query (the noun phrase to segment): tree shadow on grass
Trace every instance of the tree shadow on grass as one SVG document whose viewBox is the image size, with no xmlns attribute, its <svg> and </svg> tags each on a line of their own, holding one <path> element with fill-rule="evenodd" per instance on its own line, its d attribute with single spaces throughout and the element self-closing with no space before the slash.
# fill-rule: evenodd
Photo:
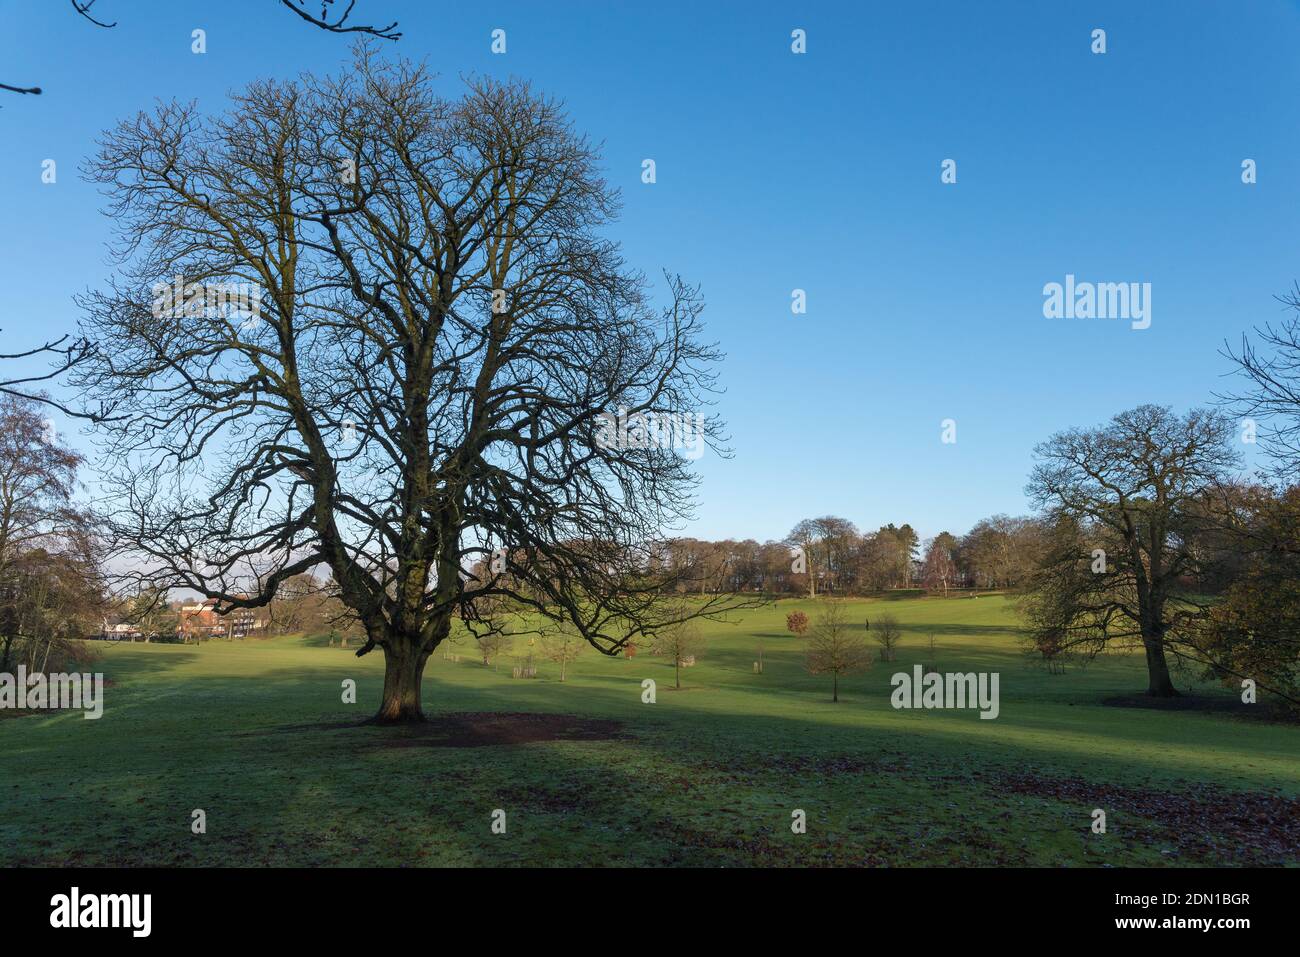
<svg viewBox="0 0 1300 957">
<path fill-rule="evenodd" d="M 904 633 L 909 632 L 925 635 L 933 633 L 937 636 L 947 636 L 956 635 L 973 637 L 987 635 L 1019 635 L 1025 633 L 1024 629 L 1011 625 L 980 625 L 960 623 L 930 623 L 909 621 L 898 623 Z"/>
<path fill-rule="evenodd" d="M 1223 715 L 1246 720 L 1287 725 L 1300 725 L 1300 715 L 1266 703 L 1247 704 L 1234 692 L 1222 692 L 1216 694 L 1194 693 L 1183 693 L 1173 698 L 1159 698 L 1144 694 L 1117 695 L 1102 699 L 1099 703 L 1108 707 L 1167 712 L 1187 712 L 1209 715 Z"/>
<path fill-rule="evenodd" d="M 1197 809 L 1220 807 L 1228 790 L 1199 780 L 1212 764 L 1189 747 L 1205 726 L 1196 718 L 1180 733 L 1168 718 L 1119 726 L 1098 714 L 1048 707 L 1009 727 L 965 713 L 903 715 L 850 700 L 833 705 L 809 690 L 744 684 L 726 690 L 755 696 L 724 711 L 711 707 L 709 695 L 661 695 L 656 706 L 640 704 L 641 667 L 568 685 L 505 680 L 467 686 L 432 672 L 425 679 L 429 729 L 366 725 L 367 705 L 343 706 L 332 667 L 267 669 L 249 677 L 186 675 L 181 692 L 143 703 L 125 716 L 112 749 L 78 726 L 46 740 L 52 760 L 27 761 L 37 789 L 66 795 L 70 807 L 101 806 L 104 812 L 64 832 L 35 801 L 10 817 L 12 828 L 45 836 L 50 846 L 22 851 L 24 863 L 352 865 L 363 864 L 624 864 L 697 865 L 920 863 L 892 834 L 924 828 L 973 863 L 1035 863 L 1021 845 L 1058 839 L 1049 817 L 1070 814 L 1092 784 L 1195 797 Z M 1041 803 L 1038 822 L 1027 819 L 994 847 L 977 847 L 964 824 L 943 816 L 1015 809 L 1003 792 L 1016 769 L 1035 777 L 1018 782 Z M 1129 854 L 1176 822 L 1213 837 L 1213 815 L 1171 818 L 1144 797 L 1115 791 L 1111 798 L 1158 822 L 1130 830 Z M 833 811 L 853 827 L 803 843 L 791 838 L 784 809 L 813 802 L 812 819 Z M 547 727 L 557 720 L 601 723 L 618 734 L 558 734 L 545 739 L 509 740 L 498 728 Z M 362 702 L 375 696 L 383 676 L 376 665 L 364 662 L 356 673 Z M 192 839 L 187 816 L 196 806 L 208 810 L 211 834 Z M 797 715 L 763 713 L 774 695 L 805 700 Z M 481 744 L 447 744 L 449 724 L 487 737 Z M 1153 785 L 1150 753 L 1168 742 L 1180 747 L 1160 762 L 1161 781 Z M 487 821 L 494 808 L 507 811 L 510 836 L 492 834 Z M 1254 730 L 1238 747 L 1243 753 L 1265 740 Z M 1277 752 L 1290 742 L 1281 728 L 1269 740 Z M 1272 861 L 1265 851 L 1245 848 L 1246 860 Z M 1204 860 L 1215 852 L 1196 846 L 1186 853 Z M 900 819 L 875 812 L 886 800 Z M 1242 779 L 1233 794 L 1259 785 Z M 1169 782 L 1171 772 L 1195 779 Z"/>
<path fill-rule="evenodd" d="M 422 723 L 387 724 L 368 719 L 276 726 L 265 730 L 235 733 L 234 737 L 259 737 L 269 734 L 296 734 L 350 731 L 365 727 L 376 729 L 375 742 L 382 747 L 427 747 L 470 748 L 518 745 L 554 741 L 593 741 L 629 739 L 622 721 L 563 713 L 478 711 L 474 712 L 434 712 Z"/>
</svg>

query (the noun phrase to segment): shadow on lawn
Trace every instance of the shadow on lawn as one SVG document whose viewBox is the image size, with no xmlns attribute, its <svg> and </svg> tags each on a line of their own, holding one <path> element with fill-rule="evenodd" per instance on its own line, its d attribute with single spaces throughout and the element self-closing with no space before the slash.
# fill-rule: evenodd
<svg viewBox="0 0 1300 957">
<path fill-rule="evenodd" d="M 922 640 L 931 633 L 937 636 L 947 636 L 958 635 L 970 637 L 1016 635 L 1024 631 L 1014 626 L 1004 625 L 976 625 L 960 623 L 930 623 L 898 622 L 905 639 L 909 637 L 918 637 Z M 780 641 L 800 642 L 808 640 L 808 633 L 797 635 L 786 630 L 751 632 L 755 639 L 766 641 Z M 848 623 L 850 629 L 861 632 L 865 630 L 868 638 L 874 636 L 876 630 L 866 630 L 862 621 Z M 809 633 L 817 625 L 815 616 L 810 618 Z M 879 618 L 879 614 L 863 616 L 863 621 L 869 620 L 873 617 Z"/>
<path fill-rule="evenodd" d="M 1024 634 L 1024 629 L 1009 625 L 979 625 L 959 623 L 933 623 L 899 622 L 900 627 L 904 634 L 911 633 L 921 636 L 926 636 L 932 633 L 938 636 L 963 635 L 973 637 L 983 635 L 998 636 Z"/>
<path fill-rule="evenodd" d="M 413 729 L 364 723 L 377 699 L 383 672 L 364 661 L 355 673 L 361 705 L 341 704 L 337 669 L 276 668 L 251 677 L 188 675 L 124 713 L 122 753 L 108 754 L 77 774 L 107 796 L 107 813 L 83 859 L 90 864 L 625 863 L 674 865 L 868 863 L 916 864 L 897 820 L 883 820 L 868 806 L 884 795 L 947 800 L 955 815 L 1007 809 L 1009 789 L 1070 820 L 1080 804 L 1100 794 L 1123 814 L 1133 815 L 1125 847 L 1184 831 L 1174 843 L 1196 859 L 1276 864 L 1279 843 L 1294 836 L 1277 816 L 1300 810 L 1292 799 L 1203 782 L 1151 778 L 1151 758 L 1140 753 L 1165 743 L 1187 746 L 1201 723 L 1192 719 L 1174 731 L 1172 717 L 1133 715 L 1131 726 L 1099 721 L 1092 708 L 1066 711 L 1059 700 L 1018 722 L 984 722 L 969 713 L 899 714 L 882 706 L 863 711 L 859 691 L 835 706 L 806 689 L 740 679 L 727 692 L 806 700 L 798 715 L 764 714 L 761 700 L 741 713 L 711 710 L 707 684 L 698 695 L 660 694 L 656 706 L 640 704 L 642 667 L 629 663 L 625 674 L 585 675 L 573 684 L 507 680 L 469 686 L 432 671 L 424 679 L 430 726 Z M 973 855 L 973 863 L 1032 863 L 1024 842 L 1059 838 L 1059 831 L 1037 832 L 1048 817 L 984 846 L 943 821 L 942 803 L 899 810 L 907 826 L 943 829 L 950 853 Z M 825 832 L 792 841 L 784 802 L 816 800 L 861 823 L 829 841 Z M 158 822 L 204 806 L 214 822 L 213 839 L 197 844 L 182 824 Z M 156 672 L 197 657 L 196 653 L 140 656 L 129 670 Z M 1159 770 L 1194 778 L 1205 774 L 1207 763 L 1168 755 Z M 492 836 L 487 816 L 494 808 L 508 808 L 514 837 Z M 49 743 L 72 745 L 76 727 Z M 1111 746 L 1133 746 L 1132 756 L 1114 754 Z M 1264 739 L 1241 739 L 1243 752 Z"/>
<path fill-rule="evenodd" d="M 258 732 L 238 732 L 234 737 L 261 737 L 267 734 L 297 734 L 346 731 L 367 727 L 380 732 L 375 739 L 381 747 L 419 747 L 472 748 L 516 745 L 555 741 L 598 741 L 631 739 L 620 720 L 547 712 L 478 712 L 441 712 L 431 715 L 425 723 L 385 724 L 369 719 L 278 726 Z"/>
</svg>

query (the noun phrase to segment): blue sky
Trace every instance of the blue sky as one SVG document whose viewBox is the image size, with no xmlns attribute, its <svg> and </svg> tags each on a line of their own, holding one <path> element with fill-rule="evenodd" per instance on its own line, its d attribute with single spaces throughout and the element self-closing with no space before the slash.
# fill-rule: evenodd
<svg viewBox="0 0 1300 957">
<path fill-rule="evenodd" d="M 631 262 L 655 277 L 665 268 L 703 286 L 708 330 L 727 353 L 720 409 L 732 433 L 733 459 L 703 458 L 699 515 L 688 531 L 703 537 L 781 538 L 800 518 L 838 513 L 866 528 L 908 520 L 924 535 L 964 531 L 983 515 L 1028 510 L 1023 493 L 1034 443 L 1067 426 L 1096 424 L 1143 401 L 1189 408 L 1228 386 L 1222 341 L 1283 314 L 1275 298 L 1300 278 L 1293 216 L 1300 195 L 1299 14 L 1295 2 L 741 3 L 448 3 L 358 0 L 358 18 L 400 21 L 404 36 L 390 52 L 429 60 L 449 93 L 468 72 L 521 76 L 566 102 L 577 126 L 602 144 L 609 179 L 623 190 L 625 212 L 617 231 Z M 8 295 L 0 317 L 0 353 L 76 328 L 74 293 L 106 279 L 109 228 L 98 193 L 76 175 L 100 130 L 162 96 L 221 110 L 226 92 L 254 77 L 339 68 L 351 41 L 304 25 L 272 0 L 99 0 L 95 13 L 120 25 L 104 31 L 76 18 L 65 2 L 0 2 L 0 82 L 44 87 L 41 98 L 0 94 L 0 278 Z M 1086 281 L 1152 283 L 1152 327 L 1138 332 L 1122 321 L 1043 318 L 1043 286 L 1070 273 Z M 207 54 L 190 53 L 192 29 L 207 30 Z M 792 289 L 807 290 L 807 314 L 790 313 Z M 492 29 L 506 29 L 507 53 L 490 53 Z M 941 184 L 940 163 L 957 160 L 957 184 Z M 790 52 L 792 29 L 807 31 L 807 54 Z M 1240 182 L 1244 158 L 1257 161 L 1258 184 Z M 642 159 L 657 161 L 657 183 L 640 182 Z M 1090 52 L 1092 29 L 1106 30 L 1107 53 Z M 57 183 L 41 183 L 42 160 L 57 160 Z M 957 443 L 939 441 L 945 418 L 957 421 Z"/>
</svg>

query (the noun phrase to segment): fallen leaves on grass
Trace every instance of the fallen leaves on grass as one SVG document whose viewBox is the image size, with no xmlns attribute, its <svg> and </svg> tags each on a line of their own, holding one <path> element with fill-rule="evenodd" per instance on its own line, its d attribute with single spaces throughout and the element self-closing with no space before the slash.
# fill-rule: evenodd
<svg viewBox="0 0 1300 957">
<path fill-rule="evenodd" d="M 1145 819 L 1157 826 L 1161 842 L 1176 848 L 1179 854 L 1219 859 L 1227 863 L 1256 866 L 1295 865 L 1300 859 L 1300 800 L 1262 791 L 1236 792 L 1205 784 L 1187 784 L 1161 789 L 1138 789 L 1073 778 L 1048 777 L 1031 772 L 999 772 L 982 776 L 986 784 L 1014 793 L 1066 802 L 1081 807 L 1080 827 L 1086 830 L 1090 824 L 1089 810 L 1102 807 L 1112 819 L 1116 811 Z"/>
</svg>

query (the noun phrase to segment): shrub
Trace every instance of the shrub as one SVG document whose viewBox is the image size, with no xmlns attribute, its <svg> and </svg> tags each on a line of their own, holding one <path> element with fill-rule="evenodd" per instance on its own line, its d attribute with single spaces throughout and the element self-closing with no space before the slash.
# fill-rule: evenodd
<svg viewBox="0 0 1300 957">
<path fill-rule="evenodd" d="M 881 648 L 880 661 L 896 661 L 897 647 L 902 633 L 897 620 L 890 615 L 882 615 L 878 619 L 872 635 Z"/>
</svg>

